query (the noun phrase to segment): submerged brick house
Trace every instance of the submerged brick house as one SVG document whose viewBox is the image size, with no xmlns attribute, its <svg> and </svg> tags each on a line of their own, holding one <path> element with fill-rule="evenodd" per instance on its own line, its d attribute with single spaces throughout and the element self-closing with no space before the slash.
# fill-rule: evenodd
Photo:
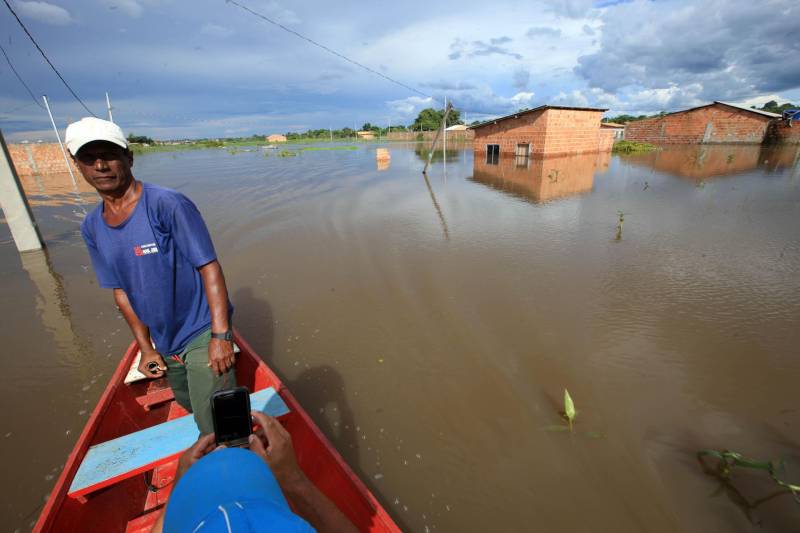
<svg viewBox="0 0 800 533">
<path fill-rule="evenodd" d="M 613 143 L 613 130 L 601 130 L 600 126 L 602 115 L 607 109 L 545 105 L 532 109 L 519 112 L 495 119 L 470 127 L 475 133 L 473 147 L 476 153 L 484 152 L 491 155 L 542 156 L 590 153 L 602 151 L 610 151 Z"/>
<path fill-rule="evenodd" d="M 709 104 L 660 116 L 628 123 L 625 129 L 625 140 L 644 142 L 660 145 L 669 144 L 719 144 L 728 143 L 761 144 L 764 140 L 770 123 L 781 117 L 779 115 L 719 101 Z"/>
</svg>

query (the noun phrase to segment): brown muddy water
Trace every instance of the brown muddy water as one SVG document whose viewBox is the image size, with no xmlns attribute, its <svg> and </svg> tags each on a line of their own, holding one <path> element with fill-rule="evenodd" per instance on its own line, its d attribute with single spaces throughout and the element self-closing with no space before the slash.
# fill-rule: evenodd
<svg viewBox="0 0 800 533">
<path fill-rule="evenodd" d="M 796 148 L 722 147 L 679 149 L 628 157 L 584 156 L 536 161 L 505 159 L 490 163 L 468 150 L 451 150 L 445 165 L 438 153 L 427 181 L 422 177 L 422 147 L 391 145 L 391 164 L 376 165 L 374 146 L 352 151 L 311 151 L 289 158 L 212 150 L 141 156 L 133 168 L 138 178 L 183 191 L 196 201 L 213 235 L 236 308 L 236 325 L 284 380 L 350 464 L 404 528 L 414 531 L 574 531 L 657 532 L 800 531 L 800 505 L 784 493 L 751 509 L 746 505 L 772 494 L 776 488 L 764 472 L 736 471 L 728 487 L 702 472 L 694 453 L 701 448 L 728 448 L 759 459 L 786 458 L 785 478 L 800 483 L 800 413 L 797 400 L 800 356 L 800 157 Z M 0 226 L 0 299 L 3 371 L 0 375 L 3 530 L 28 530 L 131 336 L 112 304 L 111 293 L 98 288 L 77 228 L 82 214 L 97 198 L 89 191 L 77 203 L 66 176 L 26 181 L 50 254 L 17 255 L 6 225 Z M 556 431 L 565 386 L 579 409 L 574 432 Z M 621 236 L 617 229 L 619 212 L 625 214 Z"/>
</svg>

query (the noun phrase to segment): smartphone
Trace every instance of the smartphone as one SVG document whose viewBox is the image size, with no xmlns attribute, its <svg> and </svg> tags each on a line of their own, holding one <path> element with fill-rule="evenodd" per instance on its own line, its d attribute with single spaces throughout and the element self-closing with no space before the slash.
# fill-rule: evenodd
<svg viewBox="0 0 800 533">
<path fill-rule="evenodd" d="M 248 439 L 252 431 L 251 409 L 248 389 L 244 386 L 217 391 L 211 395 L 211 404 L 214 430 L 217 445 L 240 446 L 248 444 Z"/>
</svg>

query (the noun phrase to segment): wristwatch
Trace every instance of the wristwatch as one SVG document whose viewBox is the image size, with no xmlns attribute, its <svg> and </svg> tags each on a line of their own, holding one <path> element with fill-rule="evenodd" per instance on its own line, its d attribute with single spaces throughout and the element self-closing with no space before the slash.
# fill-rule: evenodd
<svg viewBox="0 0 800 533">
<path fill-rule="evenodd" d="M 233 333 L 231 329 L 229 329 L 223 333 L 216 333 L 212 332 L 211 334 L 211 338 L 216 339 L 228 341 L 232 341 L 233 339 Z"/>
</svg>

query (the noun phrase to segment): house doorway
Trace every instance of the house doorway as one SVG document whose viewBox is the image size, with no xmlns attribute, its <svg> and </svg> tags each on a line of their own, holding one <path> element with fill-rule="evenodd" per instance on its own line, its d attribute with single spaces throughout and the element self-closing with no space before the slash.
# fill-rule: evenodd
<svg viewBox="0 0 800 533">
<path fill-rule="evenodd" d="M 515 156 L 518 157 L 529 157 L 530 153 L 530 144 L 517 144 L 516 147 Z"/>
</svg>

